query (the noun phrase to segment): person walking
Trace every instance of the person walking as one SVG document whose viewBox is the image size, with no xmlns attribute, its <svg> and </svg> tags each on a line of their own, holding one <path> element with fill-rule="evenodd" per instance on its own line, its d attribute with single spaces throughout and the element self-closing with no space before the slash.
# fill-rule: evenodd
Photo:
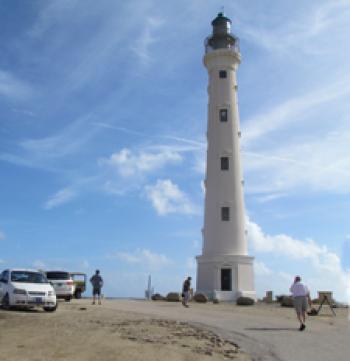
<svg viewBox="0 0 350 361">
<path fill-rule="evenodd" d="M 191 277 L 188 277 L 184 282 L 183 284 L 182 295 L 183 296 L 182 303 L 183 306 L 188 308 L 189 307 L 188 304 L 190 297 L 190 291 L 191 281 Z"/>
<path fill-rule="evenodd" d="M 305 322 L 306 320 L 306 314 L 307 308 L 311 303 L 310 293 L 308 287 L 301 282 L 301 276 L 296 276 L 293 283 L 290 288 L 293 298 L 294 307 L 300 324 L 299 330 L 302 331 L 306 328 Z"/>
<path fill-rule="evenodd" d="M 103 286 L 103 280 L 100 274 L 100 270 L 96 270 L 94 275 L 90 278 L 90 282 L 91 282 L 93 289 L 93 300 L 92 304 L 94 305 L 96 300 L 96 295 L 98 299 L 98 304 L 101 305 L 101 290 Z"/>
</svg>

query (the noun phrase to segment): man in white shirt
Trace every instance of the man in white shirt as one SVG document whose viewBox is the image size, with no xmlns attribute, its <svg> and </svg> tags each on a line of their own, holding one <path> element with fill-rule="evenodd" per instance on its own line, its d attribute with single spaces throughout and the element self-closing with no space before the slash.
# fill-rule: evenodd
<svg viewBox="0 0 350 361">
<path fill-rule="evenodd" d="M 300 276 L 296 276 L 294 282 L 290 288 L 293 297 L 294 305 L 297 315 L 297 317 L 300 323 L 300 327 L 299 330 L 302 331 L 306 328 L 305 324 L 306 314 L 308 303 L 308 301 L 310 305 L 310 293 L 308 287 L 302 283 L 301 282 L 301 278 Z"/>
</svg>

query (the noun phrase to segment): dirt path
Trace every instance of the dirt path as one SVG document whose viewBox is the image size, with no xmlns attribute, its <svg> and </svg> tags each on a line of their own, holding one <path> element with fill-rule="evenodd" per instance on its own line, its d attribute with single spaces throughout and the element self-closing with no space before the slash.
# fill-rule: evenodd
<svg viewBox="0 0 350 361">
<path fill-rule="evenodd" d="M 12 311 L 0 311 L 0 359 L 11 361 L 48 361 L 52 360 L 89 361 L 113 361 L 118 360 L 139 361 L 181 361 L 207 360 L 216 361 L 231 360 L 246 361 L 251 359 L 265 361 L 308 361 L 312 360 L 323 361 L 335 360 L 340 361 L 347 361 L 350 353 L 350 324 L 346 309 L 337 310 L 337 317 L 332 317 L 330 313 L 308 319 L 307 330 L 299 333 L 293 310 L 282 308 L 276 305 L 259 305 L 252 307 L 239 307 L 228 304 L 191 304 L 191 308 L 185 309 L 179 303 L 115 300 L 105 300 L 102 306 L 92 305 L 90 300 L 75 300 L 69 304 L 61 302 L 56 313 Z"/>
<path fill-rule="evenodd" d="M 138 361 L 194 361 L 200 359 L 206 361 L 222 361 L 226 360 L 247 361 L 251 360 L 249 356 L 241 352 L 236 344 L 221 337 L 209 330 L 186 322 L 157 318 L 149 315 L 127 311 L 115 310 L 111 303 L 101 306 L 93 306 L 84 301 L 69 303 L 60 303 L 58 310 L 54 313 L 46 313 L 42 311 L 6 311 L 0 310 L 0 360 L 15 361 L 49 361 L 54 360 L 87 361 L 113 361 L 117 360 Z"/>
<path fill-rule="evenodd" d="M 329 310 L 325 309 L 320 316 L 310 317 L 307 322 L 307 329 L 303 332 L 299 332 L 293 309 L 282 308 L 278 305 L 260 305 L 246 308 L 228 304 L 212 305 L 193 304 L 189 309 L 184 309 L 181 305 L 164 302 L 117 301 L 105 303 L 105 307 L 116 310 L 133 311 L 155 316 L 185 321 L 208 327 L 222 337 L 235 342 L 252 356 L 254 360 L 310 361 L 310 360 L 327 361 L 334 359 L 338 361 L 347 361 L 350 353 L 350 325 L 347 309 L 338 309 L 336 318 L 332 316 Z"/>
</svg>

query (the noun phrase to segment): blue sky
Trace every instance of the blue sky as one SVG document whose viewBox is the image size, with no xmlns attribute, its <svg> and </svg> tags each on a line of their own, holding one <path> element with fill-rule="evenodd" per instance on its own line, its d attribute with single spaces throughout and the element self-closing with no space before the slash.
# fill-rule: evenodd
<svg viewBox="0 0 350 361">
<path fill-rule="evenodd" d="M 98 267 L 105 279 L 107 296 L 143 296 L 149 273 L 156 291 L 163 293 L 180 288 L 183 278 L 196 272 L 194 256 L 201 253 L 204 196 L 202 184 L 205 170 L 207 107 L 207 75 L 202 63 L 204 38 L 211 33 L 211 21 L 224 4 L 226 14 L 233 20 L 232 30 L 241 40 L 242 62 L 238 74 L 246 212 L 250 254 L 255 256 L 256 287 L 259 295 L 270 289 L 278 293 L 286 293 L 295 274 L 301 274 L 315 297 L 317 290 L 333 290 L 337 299 L 345 301 L 349 295 L 350 243 L 349 215 L 350 211 L 350 102 L 350 42 L 350 2 L 345 0 L 323 1 L 218 1 L 86 0 L 35 1 L 1 0 L 0 8 L 0 266 L 77 270 L 91 274 Z"/>
</svg>

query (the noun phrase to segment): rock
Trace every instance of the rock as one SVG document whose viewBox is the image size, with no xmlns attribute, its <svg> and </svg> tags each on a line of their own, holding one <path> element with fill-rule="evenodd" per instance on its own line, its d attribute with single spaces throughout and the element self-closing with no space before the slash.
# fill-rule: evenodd
<svg viewBox="0 0 350 361">
<path fill-rule="evenodd" d="M 219 302 L 220 302 L 218 298 L 214 298 L 213 300 L 213 304 L 219 304 Z"/>
<path fill-rule="evenodd" d="M 318 315 L 318 311 L 314 308 L 313 307 L 310 309 L 311 310 L 306 313 L 311 316 L 315 316 Z"/>
<path fill-rule="evenodd" d="M 175 292 L 171 292 L 167 294 L 166 299 L 169 302 L 180 302 L 181 300 L 181 295 L 179 293 Z"/>
<path fill-rule="evenodd" d="M 152 295 L 151 299 L 155 301 L 164 300 L 165 300 L 165 297 L 159 294 L 160 293 L 155 293 L 157 294 Z"/>
<path fill-rule="evenodd" d="M 273 301 L 273 292 L 271 291 L 266 291 L 266 295 L 263 299 L 262 301 L 266 303 L 272 303 Z"/>
<path fill-rule="evenodd" d="M 201 293 L 196 293 L 194 297 L 193 298 L 196 302 L 201 303 L 206 303 L 208 302 L 208 298 L 205 294 Z"/>
<path fill-rule="evenodd" d="M 292 307 L 294 306 L 293 299 L 291 296 L 283 296 L 281 302 L 281 306 L 284 307 Z"/>
<path fill-rule="evenodd" d="M 237 297 L 236 303 L 237 305 L 241 305 L 246 306 L 254 305 L 255 302 L 254 299 L 248 297 L 244 297 L 242 296 L 238 298 Z"/>
<path fill-rule="evenodd" d="M 282 302 L 283 297 L 285 297 L 285 295 L 276 295 L 276 297 L 275 297 L 277 302 L 280 303 Z"/>
</svg>

